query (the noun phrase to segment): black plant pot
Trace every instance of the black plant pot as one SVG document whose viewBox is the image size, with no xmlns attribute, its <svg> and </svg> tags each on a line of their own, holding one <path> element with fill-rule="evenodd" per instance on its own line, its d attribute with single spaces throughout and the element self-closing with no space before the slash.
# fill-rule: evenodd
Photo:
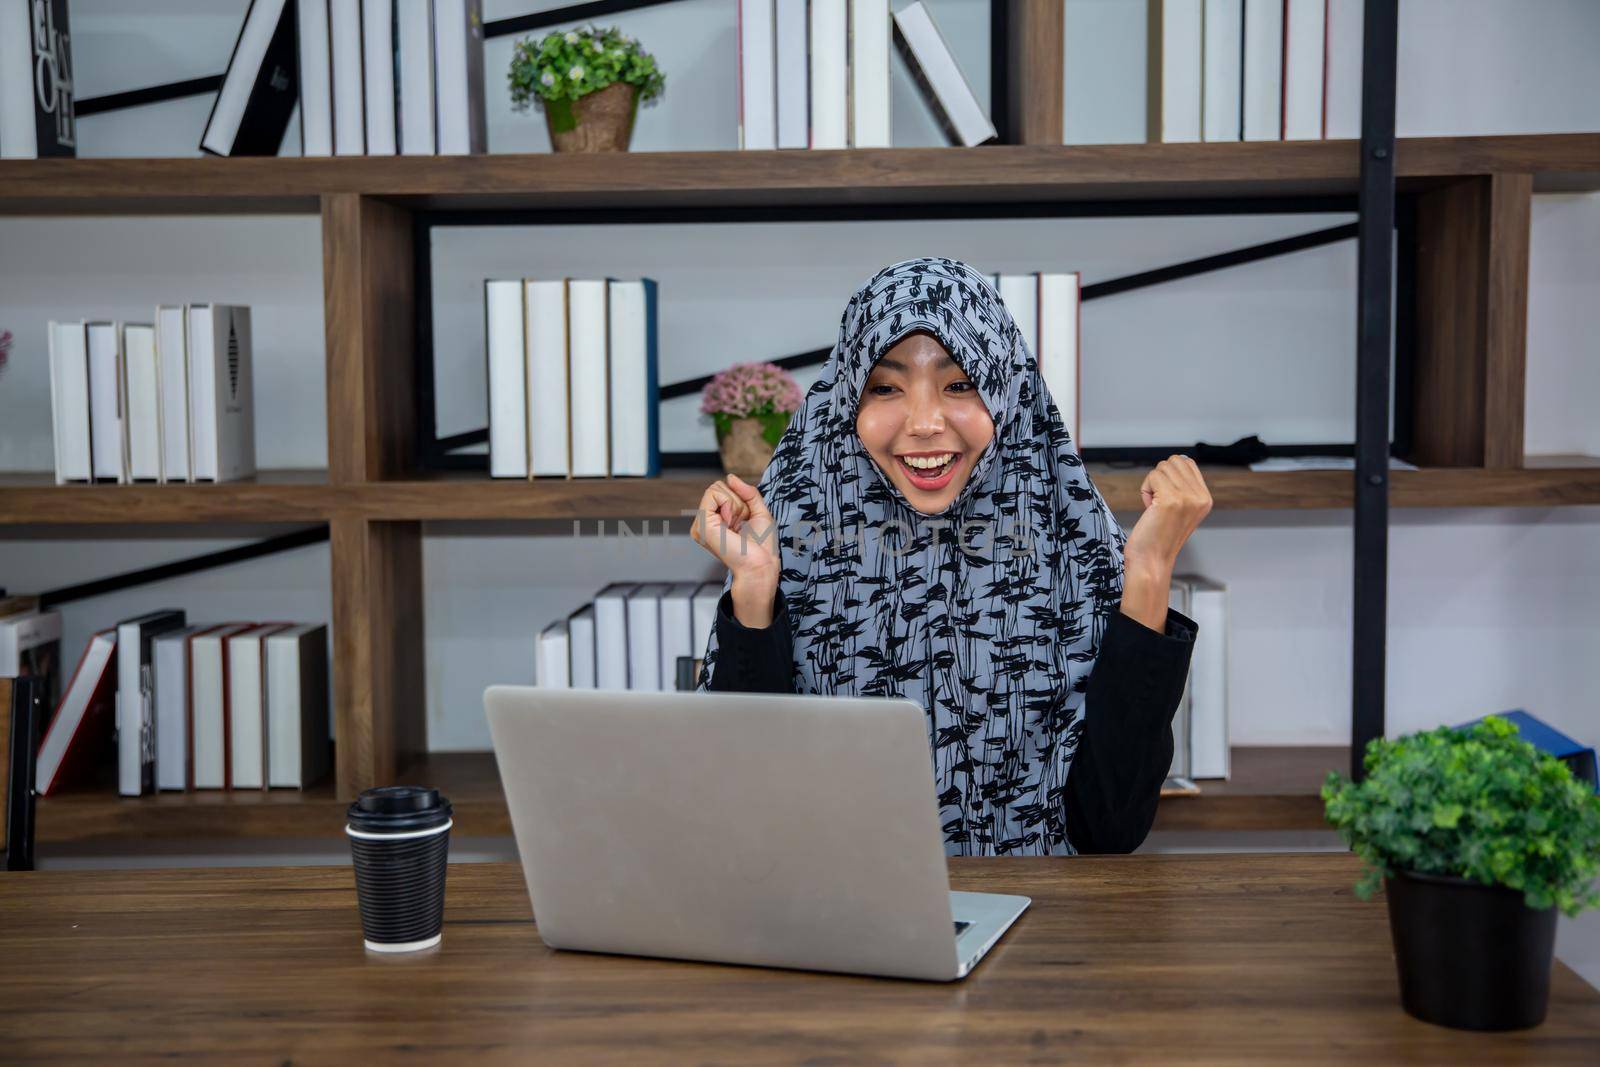
<svg viewBox="0 0 1600 1067">
<path fill-rule="evenodd" d="M 1384 880 L 1403 1008 L 1411 1015 L 1431 1023 L 1464 1030 L 1512 1030 L 1537 1026 L 1545 1019 L 1558 911 L 1554 907 L 1538 910 L 1527 907 L 1521 891 L 1451 876 L 1413 872 L 1399 872 Z"/>
</svg>

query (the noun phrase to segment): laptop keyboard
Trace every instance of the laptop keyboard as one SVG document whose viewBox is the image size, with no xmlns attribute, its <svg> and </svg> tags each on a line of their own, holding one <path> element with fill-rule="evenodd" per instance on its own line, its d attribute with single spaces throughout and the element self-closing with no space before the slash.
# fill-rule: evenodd
<svg viewBox="0 0 1600 1067">
<path fill-rule="evenodd" d="M 954 921 L 954 932 L 957 937 L 973 924 L 969 922 L 959 921 Z"/>
</svg>

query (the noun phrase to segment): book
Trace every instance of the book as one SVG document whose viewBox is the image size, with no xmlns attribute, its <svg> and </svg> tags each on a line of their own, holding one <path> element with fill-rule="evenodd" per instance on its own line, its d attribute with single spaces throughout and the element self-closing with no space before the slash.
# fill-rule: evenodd
<svg viewBox="0 0 1600 1067">
<path fill-rule="evenodd" d="M 0 762 L 0 801 L 4 802 L 4 819 L 0 829 L 0 841 L 6 849 L 6 870 L 32 870 L 37 777 L 36 755 L 44 718 L 52 705 L 46 701 L 44 680 L 25 676 L 14 680 L 0 680 Z"/>
<path fill-rule="evenodd" d="M 710 638 L 715 626 L 719 603 L 724 591 L 725 579 L 702 582 L 697 588 L 693 596 L 693 646 L 697 656 L 703 656 L 709 645 Z"/>
<path fill-rule="evenodd" d="M 1081 437 L 1080 275 L 1075 273 L 1042 273 L 1038 274 L 1037 301 L 1039 344 L 1037 356 L 1041 377 L 1078 451 L 1082 451 Z"/>
<path fill-rule="evenodd" d="M 190 625 L 156 635 L 152 643 L 152 668 L 154 676 L 156 753 L 156 790 L 161 791 L 185 791 L 193 788 L 190 656 L 194 637 L 210 629 L 209 625 Z"/>
<path fill-rule="evenodd" d="M 191 482 L 190 406 L 187 310 L 182 306 L 159 306 L 156 311 L 156 344 L 160 386 L 159 405 L 162 480 L 166 482 Z"/>
<path fill-rule="evenodd" d="M 364 107 L 366 152 L 370 155 L 395 155 L 397 146 L 394 46 L 395 0 L 362 0 L 361 22 L 363 46 Z"/>
<path fill-rule="evenodd" d="M 610 475 L 658 477 L 660 471 L 657 300 L 657 282 L 649 278 L 632 281 L 608 280 Z"/>
<path fill-rule="evenodd" d="M 229 739 L 230 787 L 236 789 L 263 789 L 267 787 L 267 747 L 266 743 L 267 679 L 263 641 L 272 634 L 288 628 L 288 623 L 272 623 L 252 627 L 229 636 L 226 643 L 229 677 Z"/>
<path fill-rule="evenodd" d="M 228 789 L 231 779 L 231 751 L 229 703 L 230 683 L 225 641 L 230 636 L 251 626 L 247 623 L 230 623 L 217 626 L 193 638 L 190 649 L 191 691 L 190 711 L 192 730 L 193 785 L 195 789 Z"/>
<path fill-rule="evenodd" d="M 120 333 L 115 322 L 91 322 L 86 325 L 88 352 L 90 434 L 94 481 L 127 482 L 127 472 L 123 428 L 123 365 Z"/>
<path fill-rule="evenodd" d="M 115 628 L 96 632 L 90 639 L 78 662 L 45 732 L 37 759 L 37 780 L 40 794 L 49 796 L 69 784 L 93 778 L 98 768 L 110 762 L 115 752 L 115 722 L 117 675 L 113 662 L 116 643 Z"/>
<path fill-rule="evenodd" d="M 694 640 L 693 601 L 698 586 L 697 582 L 675 582 L 661 595 L 659 612 L 660 676 L 663 689 L 684 688 L 677 684 L 680 658 L 693 658 L 697 651 Z"/>
<path fill-rule="evenodd" d="M 220 156 L 277 156 L 297 100 L 298 70 L 294 11 L 287 0 L 251 0 L 200 143 L 201 151 Z"/>
<path fill-rule="evenodd" d="M 597 684 L 597 632 L 594 606 L 590 604 L 575 611 L 567 619 L 569 642 L 569 681 L 572 688 L 595 688 Z"/>
<path fill-rule="evenodd" d="M 1040 349 L 1039 330 L 1039 280 L 1036 274 L 999 275 L 998 292 L 1016 324 L 1030 355 L 1038 362 Z"/>
<path fill-rule="evenodd" d="M 0 0 L 0 158 L 23 159 L 76 156 L 75 99 L 71 39 L 67 0 Z"/>
<path fill-rule="evenodd" d="M 1202 140 L 1203 122 L 1203 0 L 1150 0 L 1147 17 L 1148 48 L 1146 106 L 1147 114 L 1147 139 L 1151 142 L 1194 142 Z"/>
<path fill-rule="evenodd" d="M 160 383 L 154 328 L 147 324 L 125 324 L 123 330 L 125 401 L 125 443 L 130 481 L 160 482 L 162 470 L 162 456 L 160 416 Z"/>
<path fill-rule="evenodd" d="M 848 21 L 846 0 L 810 0 L 810 54 L 809 58 L 810 92 L 810 132 L 809 147 L 815 149 L 836 149 L 849 147 L 849 124 Z"/>
<path fill-rule="evenodd" d="M 629 676 L 630 659 L 629 654 L 627 600 L 635 588 L 635 583 L 617 582 L 608 585 L 597 594 L 593 602 L 595 626 L 596 675 L 595 684 L 598 689 L 619 690 L 631 688 Z"/>
<path fill-rule="evenodd" d="M 363 155 L 366 151 L 364 111 L 361 0 L 328 0 L 329 16 L 334 144 L 334 154 L 340 156 Z"/>
<path fill-rule="evenodd" d="M 1242 0 L 1203 0 L 1202 32 L 1203 46 L 1202 68 L 1203 86 L 1202 113 L 1202 136 L 1205 141 L 1237 141 L 1241 139 L 1242 97 L 1242 46 L 1244 30 Z"/>
<path fill-rule="evenodd" d="M 661 599 L 672 589 L 668 583 L 644 583 L 636 586 L 628 593 L 626 601 L 626 620 L 628 689 L 658 691 L 668 688 L 667 682 L 673 677 L 662 672 L 661 615 Z"/>
<path fill-rule="evenodd" d="M 565 618 L 552 623 L 539 633 L 536 644 L 535 679 L 538 686 L 549 688 L 571 688 L 569 623 Z"/>
<path fill-rule="evenodd" d="M 1227 589 L 1223 583 L 1198 575 L 1183 575 L 1189 587 L 1189 615 L 1196 624 L 1195 647 L 1191 650 L 1190 679 L 1191 712 L 1190 733 L 1190 777 L 1198 779 L 1227 779 L 1230 774 L 1230 748 L 1228 719 L 1227 642 Z"/>
<path fill-rule="evenodd" d="M 436 147 L 436 122 L 432 0 L 408 0 L 396 6 L 396 71 L 397 123 L 400 153 L 407 155 L 433 155 Z"/>
<path fill-rule="evenodd" d="M 810 25 L 806 0 L 776 0 L 775 13 L 776 41 L 776 81 L 777 147 L 781 149 L 804 149 L 809 147 L 810 109 L 808 44 Z"/>
<path fill-rule="evenodd" d="M 1169 777 L 1190 778 L 1192 761 L 1192 660 L 1191 671 L 1185 682 L 1178 706 L 1174 714 L 1171 727 L 1174 747 L 1173 760 L 1168 772 Z M 1190 616 L 1190 584 L 1184 579 L 1174 575 L 1169 588 L 1169 607 Z"/>
<path fill-rule="evenodd" d="M 1515 725 L 1521 738 L 1567 765 L 1575 778 L 1588 784 L 1600 794 L 1600 777 L 1597 773 L 1597 761 L 1595 748 L 1587 747 L 1522 709 L 1515 709 L 1494 713 L 1500 717 L 1507 719 Z M 1465 729 L 1483 720 L 1477 719 L 1457 725 L 1456 729 Z"/>
<path fill-rule="evenodd" d="M 1324 80 L 1327 15 L 1327 0 L 1285 0 L 1284 52 L 1282 118 L 1283 139 L 1288 140 L 1314 140 L 1324 136 Z"/>
<path fill-rule="evenodd" d="M 571 472 L 569 432 L 568 303 L 566 279 L 525 281 L 524 305 L 526 313 L 525 327 L 529 476 L 568 476 Z"/>
<path fill-rule="evenodd" d="M 122 621 L 117 628 L 117 681 L 118 789 L 122 796 L 137 796 L 155 792 L 155 709 L 152 644 L 156 635 L 185 626 L 184 612 L 176 609 L 163 609 Z"/>
<path fill-rule="evenodd" d="M 92 481 L 94 476 L 90 416 L 87 328 L 84 322 L 66 323 L 50 322 L 48 335 L 51 376 L 51 399 L 56 483 Z"/>
<path fill-rule="evenodd" d="M 277 631 L 266 638 L 267 752 L 267 786 L 274 788 L 306 788 L 319 782 L 331 769 L 328 657 L 327 653 L 328 631 L 324 624 L 300 624 Z"/>
<path fill-rule="evenodd" d="M 605 477 L 610 473 L 609 287 L 606 280 L 568 279 L 569 333 L 570 444 L 571 472 L 574 477 Z"/>
<path fill-rule="evenodd" d="M 776 149 L 776 9 L 774 0 L 737 0 L 736 14 L 738 51 L 739 144 L 743 150 Z"/>
<path fill-rule="evenodd" d="M 921 0 L 894 12 L 895 42 L 923 97 L 949 141 L 957 145 L 973 146 L 997 140 L 997 131 L 983 110 L 948 46 Z"/>
<path fill-rule="evenodd" d="M 1282 139 L 1283 31 L 1284 0 L 1243 0 L 1244 40 L 1242 55 L 1242 137 L 1249 141 Z"/>
<path fill-rule="evenodd" d="M 34 677 L 40 681 L 44 698 L 53 709 L 60 697 L 62 617 L 59 612 L 32 610 L 0 615 L 0 678 Z"/>
<path fill-rule="evenodd" d="M 192 480 L 221 482 L 254 476 L 255 470 L 252 371 L 251 317 L 249 307 L 221 304 L 200 304 L 188 308 L 188 336 Z"/>
<path fill-rule="evenodd" d="M 489 280 L 484 283 L 487 350 L 487 382 L 489 406 L 489 456 L 491 477 L 528 477 L 529 444 L 527 410 L 530 388 L 526 378 L 524 283 L 519 280 Z"/>
<path fill-rule="evenodd" d="M 851 0 L 849 57 L 850 145 L 859 148 L 890 147 L 892 143 L 890 113 L 890 48 L 891 18 L 888 0 Z"/>
<path fill-rule="evenodd" d="M 1364 4 L 1356 0 L 1328 0 L 1326 7 L 1323 82 L 1323 138 L 1359 140 L 1361 134 L 1361 110 L 1363 83 Z"/>
<path fill-rule="evenodd" d="M 484 109 L 483 44 L 483 25 L 479 0 L 433 0 L 435 85 L 437 115 L 436 152 L 444 155 L 485 153 L 487 145 Z"/>
<path fill-rule="evenodd" d="M 327 157 L 333 154 L 332 61 L 328 3 L 324 0 L 296 0 L 299 96 L 302 154 L 309 157 Z"/>
</svg>

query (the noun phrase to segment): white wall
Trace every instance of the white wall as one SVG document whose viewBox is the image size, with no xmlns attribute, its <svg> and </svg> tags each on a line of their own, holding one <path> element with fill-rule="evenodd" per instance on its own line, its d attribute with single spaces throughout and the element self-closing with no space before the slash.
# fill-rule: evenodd
<svg viewBox="0 0 1600 1067">
<path fill-rule="evenodd" d="M 436 341 L 457 390 L 440 412 L 442 432 L 482 425 L 480 282 L 499 272 L 648 274 L 663 282 L 663 379 L 672 382 L 728 363 L 831 345 L 843 300 L 873 270 L 896 259 L 936 251 L 999 270 L 1082 269 L 1087 283 L 1343 221 L 1325 216 L 1216 218 L 786 225 L 447 229 L 436 232 Z M 257 306 L 258 451 L 264 467 L 322 466 L 326 461 L 319 231 L 313 218 L 0 219 L 0 323 L 19 337 L 11 366 L 0 378 L 0 470 L 50 467 L 44 324 L 65 316 L 146 317 L 156 301 L 233 299 Z M 1226 442 L 1255 431 L 1268 440 L 1349 440 L 1353 403 L 1353 248 L 1344 244 L 1087 305 L 1084 439 L 1089 444 Z M 1389 729 L 1392 733 L 1522 705 L 1593 744 L 1600 741 L 1589 663 L 1600 650 L 1600 628 L 1583 608 L 1600 599 L 1599 508 L 1396 510 L 1390 542 Z M 1350 512 L 1214 513 L 1187 546 L 1179 568 L 1208 573 L 1230 585 L 1232 726 L 1236 743 L 1338 743 L 1349 737 Z M 625 542 L 573 536 L 563 524 L 429 524 L 424 553 L 430 744 L 442 750 L 487 747 L 479 694 L 487 682 L 531 680 L 530 636 L 613 578 L 620 545 L 638 578 L 715 577 L 717 565 L 682 532 Z M 1600 128 L 1594 45 L 1600 41 L 1600 3 L 1410 0 L 1402 7 L 1400 128 L 1409 134 Z M 1551 195 L 1535 201 L 1529 336 L 1527 447 L 1533 452 L 1600 452 L 1599 299 L 1600 197 Z M 76 74 L 84 97 L 217 71 L 225 64 L 245 0 L 74 0 Z M 612 19 L 640 37 L 669 73 L 662 104 L 641 110 L 635 150 L 732 147 L 732 3 L 686 0 Z M 198 618 L 327 618 L 327 548 L 319 546 L 68 608 L 69 654 L 95 629 L 142 609 L 175 604 Z M 46 589 L 208 550 L 268 531 L 138 530 L 127 540 L 89 529 L 0 530 L 0 586 Z M 1142 115 L 1142 0 L 1068 0 L 1068 133 L 1083 113 L 1082 57 L 1099 55 L 1125 74 L 1137 95 L 1110 77 L 1090 81 L 1105 108 L 1087 110 L 1102 140 Z M 193 155 L 210 102 L 203 97 L 82 120 L 81 155 Z M 544 150 L 542 117 L 511 114 L 502 90 L 509 40 L 491 43 L 486 67 L 493 151 Z M 979 0 L 930 2 L 981 98 L 987 100 L 987 6 Z M 899 71 L 894 108 L 897 144 L 937 144 L 937 131 Z M 687 398 L 666 406 L 664 447 L 707 450 L 712 438 Z M 488 19 L 541 7 L 507 0 L 484 4 Z M 1105 45 L 1073 32 L 1099 18 Z M 1335 71 L 1349 64 L 1335 31 Z"/>
</svg>

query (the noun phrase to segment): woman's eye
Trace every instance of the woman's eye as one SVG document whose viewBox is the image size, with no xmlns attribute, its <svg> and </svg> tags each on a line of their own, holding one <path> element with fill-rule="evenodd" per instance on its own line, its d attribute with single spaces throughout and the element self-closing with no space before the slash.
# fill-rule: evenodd
<svg viewBox="0 0 1600 1067">
<path fill-rule="evenodd" d="M 949 388 L 953 389 L 959 392 L 964 392 L 971 391 L 974 387 L 970 381 L 958 381 L 950 384 Z"/>
<path fill-rule="evenodd" d="M 873 395 L 884 396 L 893 391 L 895 387 L 891 385 L 883 384 L 869 386 L 867 391 Z"/>
</svg>

